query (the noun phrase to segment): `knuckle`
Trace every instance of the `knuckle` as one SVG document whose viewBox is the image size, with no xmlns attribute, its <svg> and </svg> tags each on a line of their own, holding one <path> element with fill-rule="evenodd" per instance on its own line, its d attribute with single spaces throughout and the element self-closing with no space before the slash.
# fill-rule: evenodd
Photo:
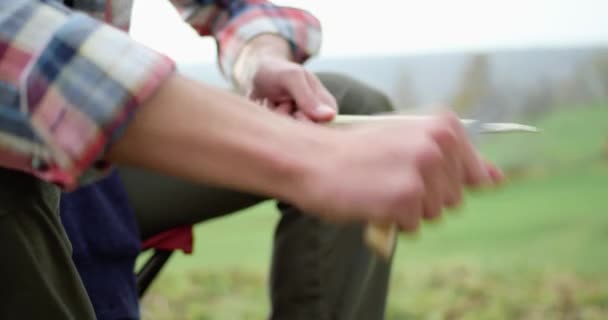
<svg viewBox="0 0 608 320">
<path fill-rule="evenodd" d="M 441 126 L 443 127 L 438 127 L 433 129 L 431 133 L 432 138 L 438 143 L 445 148 L 451 148 L 456 145 L 458 140 L 455 131 L 451 127 L 445 126 Z"/>
<path fill-rule="evenodd" d="M 292 82 L 293 81 L 293 77 L 290 77 L 288 73 L 289 72 L 283 71 L 285 72 L 278 73 L 277 78 L 278 82 L 281 83 L 287 84 Z"/>
<path fill-rule="evenodd" d="M 295 68 L 291 67 L 283 70 L 280 74 L 281 77 L 286 81 L 294 81 L 298 80 L 298 78 L 303 76 L 300 69 Z"/>
<path fill-rule="evenodd" d="M 297 66 L 293 66 L 291 67 L 286 69 L 286 74 L 296 77 L 303 77 L 305 76 L 304 69 L 300 68 Z"/>
<path fill-rule="evenodd" d="M 440 118 L 443 125 L 449 127 L 455 128 L 456 127 L 461 126 L 461 123 L 459 118 L 455 112 L 451 111 L 447 111 L 442 114 Z"/>
<path fill-rule="evenodd" d="M 441 215 L 442 211 L 440 206 L 437 206 L 433 205 L 435 206 L 431 206 L 425 209 L 424 216 L 425 219 L 432 220 L 437 218 Z"/>
<path fill-rule="evenodd" d="M 410 212 L 413 204 L 420 203 L 424 196 L 424 189 L 422 183 L 412 182 L 410 177 L 399 180 L 393 184 L 391 193 L 386 199 L 385 197 L 384 206 L 385 212 L 398 212 L 399 214 L 395 215 L 393 220 L 401 218 L 404 213 Z"/>
<path fill-rule="evenodd" d="M 463 201 L 463 199 L 462 192 L 456 192 L 447 199 L 445 205 L 449 208 L 453 208 L 459 206 Z"/>
<path fill-rule="evenodd" d="M 439 166 L 443 160 L 443 156 L 441 151 L 435 144 L 431 142 L 427 142 L 419 147 L 416 153 L 416 163 L 418 168 L 425 169 L 433 169 Z"/>
<path fill-rule="evenodd" d="M 455 141 L 460 136 L 465 134 L 464 126 L 458 116 L 451 111 L 441 113 L 439 116 L 433 118 L 429 127 L 430 132 L 432 137 L 436 139 L 450 139 L 450 135 Z"/>
<path fill-rule="evenodd" d="M 404 185 L 400 188 L 400 192 L 398 198 L 399 203 L 405 206 L 409 205 L 413 202 L 418 200 L 424 197 L 425 192 L 424 185 L 420 180 L 415 180 L 408 183 L 404 183 Z"/>
<path fill-rule="evenodd" d="M 461 202 L 464 200 L 464 194 L 463 185 L 464 184 L 460 183 L 456 186 L 454 194 L 455 195 L 454 197 L 456 201 Z"/>
<path fill-rule="evenodd" d="M 456 206 L 462 203 L 463 201 L 464 196 L 463 194 L 462 185 L 458 185 L 453 188 L 452 192 L 450 192 L 450 196 L 448 200 L 448 205 L 453 206 L 451 207 Z"/>
</svg>

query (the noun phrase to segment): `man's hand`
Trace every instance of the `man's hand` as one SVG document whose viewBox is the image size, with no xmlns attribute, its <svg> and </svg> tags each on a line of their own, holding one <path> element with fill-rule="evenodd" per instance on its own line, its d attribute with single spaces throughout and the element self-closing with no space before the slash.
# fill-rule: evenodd
<svg viewBox="0 0 608 320">
<path fill-rule="evenodd" d="M 459 120 L 452 113 L 421 119 L 405 120 L 364 127 L 355 127 L 340 133 L 334 150 L 329 150 L 313 162 L 313 170 L 302 177 L 302 191 L 293 200 L 296 205 L 310 212 L 317 212 L 331 219 L 345 220 L 358 219 L 384 224 L 397 223 L 404 231 L 412 231 L 418 228 L 421 219 L 436 219 L 445 208 L 457 206 L 462 200 L 464 187 L 475 188 L 497 184 L 503 179 L 500 171 L 483 160 L 471 145 Z"/>
<path fill-rule="evenodd" d="M 262 35 L 250 41 L 242 51 L 234 69 L 234 79 L 242 91 L 251 99 L 255 101 L 264 101 L 265 106 L 279 113 L 292 116 L 297 119 L 318 122 L 330 121 L 337 114 L 337 104 L 333 97 L 322 84 L 316 76 L 299 64 L 292 61 L 287 43 L 281 38 L 271 35 Z"/>
<path fill-rule="evenodd" d="M 224 91 L 175 75 L 164 82 L 160 89 L 142 105 L 123 136 L 112 147 L 106 158 L 110 161 L 151 170 L 201 183 L 273 197 L 292 203 L 298 207 L 327 219 L 349 221 L 355 220 L 375 222 L 381 224 L 397 223 L 403 230 L 415 230 L 422 219 L 438 218 L 444 208 L 459 205 L 464 188 L 494 185 L 502 180 L 500 172 L 483 161 L 471 145 L 459 120 L 451 114 L 338 129 L 298 122 L 255 107 L 253 103 Z"/>
</svg>

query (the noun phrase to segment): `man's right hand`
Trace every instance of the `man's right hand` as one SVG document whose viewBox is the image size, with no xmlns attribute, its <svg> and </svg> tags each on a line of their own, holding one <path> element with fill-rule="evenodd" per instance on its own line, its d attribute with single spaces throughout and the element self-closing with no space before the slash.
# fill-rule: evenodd
<svg viewBox="0 0 608 320">
<path fill-rule="evenodd" d="M 445 208 L 457 206 L 462 200 L 464 187 L 476 188 L 494 185 L 503 180 L 500 171 L 483 160 L 471 144 L 460 121 L 452 114 L 443 114 L 438 116 L 411 120 L 397 120 L 393 123 L 353 128 L 337 133 L 334 141 L 333 148 L 314 160 L 311 170 L 301 177 L 298 191 L 292 200 L 301 208 L 333 220 L 349 220 L 356 219 L 381 223 L 397 223 L 404 231 L 413 231 L 418 228 L 421 219 L 436 219 Z"/>
</svg>

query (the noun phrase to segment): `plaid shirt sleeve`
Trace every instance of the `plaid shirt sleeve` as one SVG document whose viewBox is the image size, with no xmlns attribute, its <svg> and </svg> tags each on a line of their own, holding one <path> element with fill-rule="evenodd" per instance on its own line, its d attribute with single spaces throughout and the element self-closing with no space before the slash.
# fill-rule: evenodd
<svg viewBox="0 0 608 320">
<path fill-rule="evenodd" d="M 313 55 L 318 53 L 321 43 L 321 27 L 319 21 L 308 12 L 298 9 L 276 6 L 266 0 L 200 0 L 196 1 L 180 0 L 171 1 L 179 8 L 185 20 L 192 25 L 200 35 L 213 35 L 218 43 L 220 66 L 224 74 L 228 76 L 232 74 L 232 69 L 240 51 L 249 40 L 261 34 L 276 34 L 287 40 L 297 62 L 303 62 Z"/>
<path fill-rule="evenodd" d="M 111 143 L 120 136 L 133 112 L 175 69 L 172 61 L 134 42 L 124 33 L 83 14 L 72 12 L 53 1 L 36 1 L 16 0 L 12 1 L 0 1 L 0 166 L 12 168 L 32 173 L 45 180 L 70 188 L 77 186 L 84 172 L 98 162 Z"/>
</svg>

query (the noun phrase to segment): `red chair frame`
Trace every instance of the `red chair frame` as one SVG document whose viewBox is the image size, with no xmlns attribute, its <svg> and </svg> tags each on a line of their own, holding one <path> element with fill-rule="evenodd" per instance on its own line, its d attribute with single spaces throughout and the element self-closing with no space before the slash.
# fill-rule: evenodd
<svg viewBox="0 0 608 320">
<path fill-rule="evenodd" d="M 162 232 L 144 241 L 142 245 L 142 250 L 154 250 L 152 256 L 148 258 L 142 267 L 136 271 L 136 281 L 139 297 L 142 298 L 149 287 L 172 256 L 177 251 L 181 251 L 187 254 L 191 254 L 193 250 L 193 231 L 192 226 L 182 226 Z"/>
</svg>

